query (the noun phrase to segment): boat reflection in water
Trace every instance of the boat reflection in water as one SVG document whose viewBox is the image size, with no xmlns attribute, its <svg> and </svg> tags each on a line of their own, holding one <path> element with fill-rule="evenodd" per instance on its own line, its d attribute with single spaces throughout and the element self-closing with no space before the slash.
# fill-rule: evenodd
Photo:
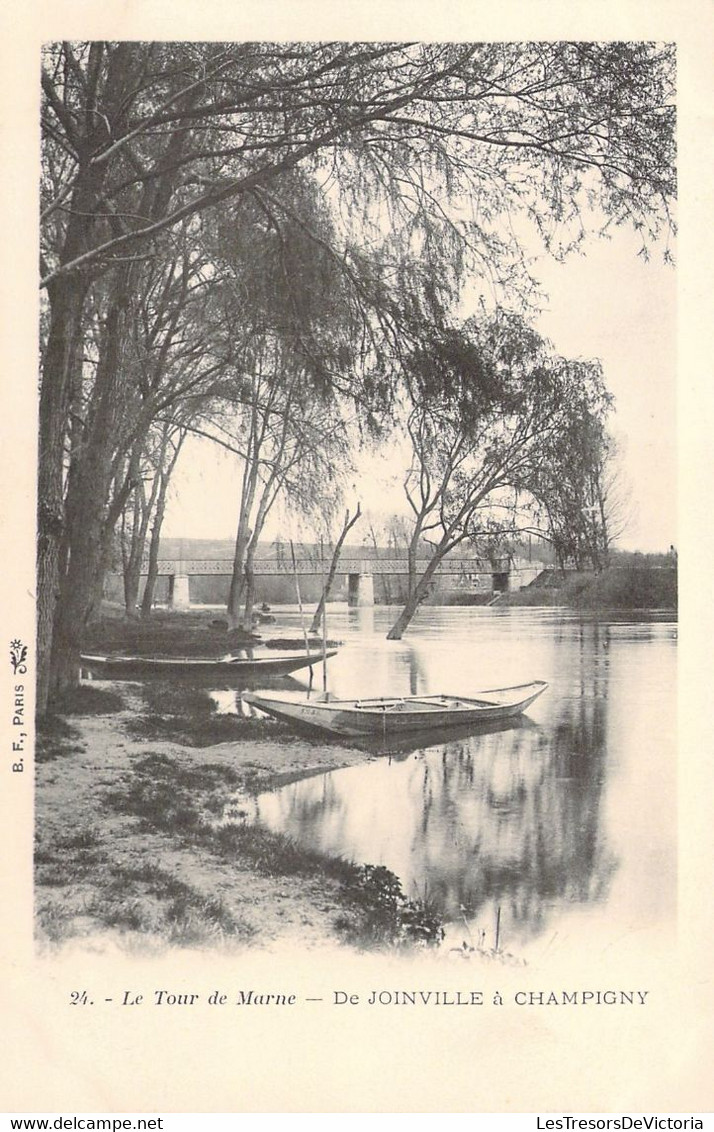
<svg viewBox="0 0 714 1132">
<path fill-rule="evenodd" d="M 503 907 L 510 933 L 523 939 L 541 932 L 552 902 L 600 900 L 606 893 L 616 863 L 604 840 L 599 819 L 603 781 L 603 705 L 595 704 L 587 720 L 563 713 L 550 743 L 541 728 L 526 717 L 439 737 L 414 735 L 383 744 L 378 740 L 359 740 L 360 749 L 381 756 L 378 760 L 302 780 L 256 797 L 252 819 L 294 838 L 304 846 L 356 860 L 386 865 L 400 876 L 405 893 L 427 897 L 449 921 L 472 921 L 489 902 Z"/>
<path fill-rule="evenodd" d="M 500 621 L 493 635 L 490 663 L 522 656 L 522 665 L 549 677 L 550 690 L 533 715 L 470 731 L 378 741 L 343 740 L 375 756 L 368 762 L 297 781 L 254 799 L 252 819 L 294 838 L 302 845 L 359 862 L 384 865 L 399 875 L 405 894 L 429 899 L 452 926 L 451 942 L 476 942 L 482 929 L 488 930 L 490 948 L 498 913 L 502 944 L 517 956 L 567 934 L 587 948 L 596 935 L 602 940 L 671 925 L 676 909 L 675 874 L 676 849 L 673 679 L 673 634 L 666 626 L 580 624 L 574 620 L 532 615 Z M 413 658 L 405 651 L 387 658 L 393 672 L 382 685 L 398 686 L 398 662 L 404 666 L 401 688 L 433 689 L 452 650 L 454 679 L 468 654 L 436 634 L 419 646 L 423 667 L 415 678 Z M 365 666 L 360 677 L 365 683 L 372 668 Z M 376 666 L 374 646 L 369 663 Z"/>
</svg>

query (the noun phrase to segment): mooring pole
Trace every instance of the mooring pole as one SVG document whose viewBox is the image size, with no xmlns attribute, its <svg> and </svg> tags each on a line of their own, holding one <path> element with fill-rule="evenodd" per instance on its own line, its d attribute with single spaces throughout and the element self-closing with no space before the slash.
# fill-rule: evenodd
<svg viewBox="0 0 714 1132">
<path fill-rule="evenodd" d="M 323 661 L 322 665 L 323 671 L 323 692 L 326 697 L 327 691 L 327 677 L 326 658 L 327 644 L 326 611 L 325 577 L 324 558 L 324 550 L 323 539 L 321 535 L 320 541 L 321 563 L 322 585 L 323 600 L 322 603 L 322 645 Z"/>
<path fill-rule="evenodd" d="M 306 652 L 309 656 L 309 644 L 305 625 L 304 614 L 299 583 L 293 540 L 291 538 L 290 543 L 291 553 L 295 582 L 297 597 Z M 312 665 L 309 665 L 309 671 L 308 698 L 312 688 L 313 676 L 313 672 Z"/>
</svg>

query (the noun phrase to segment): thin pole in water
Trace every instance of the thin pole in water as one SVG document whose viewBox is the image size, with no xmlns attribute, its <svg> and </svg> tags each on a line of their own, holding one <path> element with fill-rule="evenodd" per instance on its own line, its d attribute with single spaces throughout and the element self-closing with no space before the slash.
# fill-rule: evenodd
<svg viewBox="0 0 714 1132">
<path fill-rule="evenodd" d="M 500 932 L 501 908 L 500 904 L 497 908 L 496 925 L 495 947 L 495 951 L 499 952 Z"/>
<path fill-rule="evenodd" d="M 327 677 L 326 658 L 327 644 L 326 611 L 325 577 L 324 560 L 324 548 L 322 535 L 320 539 L 321 563 L 322 585 L 323 602 L 322 600 L 322 651 L 323 655 L 322 659 L 323 677 L 323 693 L 327 694 Z"/>
<path fill-rule="evenodd" d="M 300 590 L 296 559 L 293 541 L 291 538 L 290 543 L 291 555 L 295 581 L 296 591 L 306 652 L 309 656 L 309 647 Z M 310 664 L 309 671 L 308 698 L 312 689 L 313 673 L 312 666 Z"/>
</svg>

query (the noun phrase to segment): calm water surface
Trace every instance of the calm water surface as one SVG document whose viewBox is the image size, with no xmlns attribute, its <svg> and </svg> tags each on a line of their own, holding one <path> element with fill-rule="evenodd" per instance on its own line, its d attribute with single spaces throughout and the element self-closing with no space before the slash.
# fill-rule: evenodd
<svg viewBox="0 0 714 1132">
<path fill-rule="evenodd" d="M 256 798 L 253 819 L 310 847 L 358 861 L 387 866 L 400 877 L 405 893 L 434 901 L 449 923 L 448 941 L 493 946 L 497 915 L 501 943 L 517 956 L 566 938 L 579 946 L 673 926 L 676 907 L 675 623 L 662 619 L 585 619 L 561 610 L 457 608 L 423 610 L 402 642 L 385 641 L 395 611 L 383 608 L 356 610 L 337 607 L 330 612 L 329 634 L 346 642 L 328 666 L 330 690 L 338 695 L 461 693 L 543 679 L 551 685 L 518 726 L 464 737 L 431 736 L 360 765 L 307 778 Z"/>
</svg>

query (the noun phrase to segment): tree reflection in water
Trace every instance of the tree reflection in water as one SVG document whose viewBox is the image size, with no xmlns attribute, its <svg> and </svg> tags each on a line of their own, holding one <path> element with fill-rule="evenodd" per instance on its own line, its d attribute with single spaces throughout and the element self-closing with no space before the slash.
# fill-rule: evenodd
<svg viewBox="0 0 714 1132">
<path fill-rule="evenodd" d="M 537 935 L 544 927 L 549 906 L 557 901 L 596 901 L 605 895 L 614 864 L 607 851 L 599 818 L 604 776 L 604 698 L 584 704 L 564 704 L 550 739 L 540 728 L 517 728 L 440 744 L 398 760 L 385 760 L 296 782 L 257 799 L 256 819 L 313 847 L 392 868 L 401 878 L 406 891 L 428 897 L 449 920 L 474 919 L 485 904 L 500 904 L 504 920 L 521 936 Z"/>
<path fill-rule="evenodd" d="M 631 650 L 632 638 L 607 625 L 568 623 L 561 639 L 556 629 L 552 681 L 539 726 L 528 720 L 498 731 L 413 743 L 411 750 L 291 784 L 256 800 L 255 818 L 309 846 L 358 861 L 385 865 L 399 875 L 406 893 L 427 898 L 439 908 L 448 921 L 492 926 L 497 908 L 508 947 L 539 936 L 566 906 L 605 904 L 624 847 L 618 828 L 616 856 L 605 817 L 606 800 L 622 758 L 630 758 L 627 705 L 634 692 L 628 681 L 646 668 L 645 658 Z M 429 690 L 417 657 L 401 656 L 403 677 L 419 692 Z M 613 676 L 611 648 L 617 652 L 617 672 Z M 610 699 L 616 693 L 618 702 L 613 721 Z"/>
</svg>

